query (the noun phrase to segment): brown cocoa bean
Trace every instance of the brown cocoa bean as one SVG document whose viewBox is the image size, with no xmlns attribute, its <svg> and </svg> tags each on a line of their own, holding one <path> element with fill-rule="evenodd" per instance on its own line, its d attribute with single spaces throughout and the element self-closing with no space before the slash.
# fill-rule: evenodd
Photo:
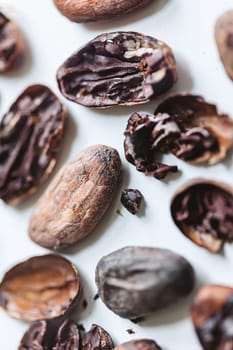
<svg viewBox="0 0 233 350">
<path fill-rule="evenodd" d="M 110 147 L 102 145 L 96 145 L 83 150 L 77 157 L 62 168 L 39 201 L 32 215 L 29 228 L 29 234 L 32 240 L 44 247 L 57 249 L 74 244 L 90 234 L 101 219 L 112 202 L 117 186 L 121 170 L 121 162 L 117 151 Z"/>
</svg>

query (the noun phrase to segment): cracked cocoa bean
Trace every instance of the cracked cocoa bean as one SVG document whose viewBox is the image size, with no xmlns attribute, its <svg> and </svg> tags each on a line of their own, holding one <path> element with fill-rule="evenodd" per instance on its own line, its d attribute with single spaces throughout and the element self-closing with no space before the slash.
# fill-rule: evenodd
<svg viewBox="0 0 233 350">
<path fill-rule="evenodd" d="M 233 241 L 233 188 L 223 183 L 199 179 L 191 182 L 181 187 L 174 196 L 171 203 L 171 213 L 174 221 L 182 233 L 198 245 L 207 249 L 212 252 L 217 252 L 221 250 L 224 243 Z"/>
<path fill-rule="evenodd" d="M 153 0 L 110 0 L 112 1 L 104 0 L 100 0 L 97 2 L 94 0 L 54 0 L 55 5 L 62 14 L 72 21 L 81 23 L 82 22 L 93 22 L 105 20 L 109 20 L 115 17 L 121 16 L 144 6 Z"/>
<path fill-rule="evenodd" d="M 124 207 L 131 213 L 134 215 L 138 213 L 140 209 L 140 207 L 143 197 L 140 191 L 136 189 L 125 189 L 122 191 L 121 198 L 121 202 Z"/>
<path fill-rule="evenodd" d="M 194 285 L 194 272 L 192 266 L 182 257 L 168 250 L 155 248 L 141 247 L 125 247 L 101 258 L 96 268 L 96 282 L 98 289 L 98 293 L 105 305 L 121 317 L 132 319 L 138 318 L 163 307 L 165 307 L 176 302 L 190 293 Z"/>
<path fill-rule="evenodd" d="M 69 320 L 65 320 L 64 322 L 57 320 L 47 320 L 43 321 L 37 321 L 33 323 L 28 330 L 24 335 L 19 346 L 18 350 L 80 350 L 80 337 L 78 327 L 75 322 Z"/>
<path fill-rule="evenodd" d="M 163 42 L 152 37 L 134 32 L 114 32 L 105 34 L 98 36 L 81 49 L 68 58 L 58 70 L 57 75 L 57 79 L 60 90 L 63 95 L 70 100 L 88 107 L 104 107 L 116 105 L 130 105 L 144 103 L 165 92 L 176 82 L 177 78 L 176 63 L 171 49 Z"/>
<path fill-rule="evenodd" d="M 97 325 L 92 325 L 90 331 L 86 333 L 84 331 L 83 339 L 78 326 L 74 321 L 67 319 L 64 321 L 60 319 L 37 321 L 33 323 L 24 335 L 19 346 L 18 350 L 89 350 L 112 350 L 114 347 L 111 337 L 103 328 Z"/>
<path fill-rule="evenodd" d="M 233 121 L 229 116 L 219 113 L 215 105 L 207 103 L 202 97 L 193 95 L 177 95 L 170 97 L 160 104 L 156 110 L 154 115 L 147 113 L 133 113 L 129 119 L 124 135 L 125 135 L 124 147 L 126 159 L 135 166 L 138 171 L 143 172 L 147 175 L 160 179 L 164 178 L 169 173 L 178 171 L 177 167 L 160 163 L 158 159 L 162 154 L 170 152 L 182 160 L 188 162 L 195 164 L 203 163 L 214 164 L 223 159 L 233 144 Z"/>
<path fill-rule="evenodd" d="M 63 315 L 77 303 L 81 294 L 81 284 L 79 274 L 77 270 L 70 261 L 60 256 L 54 255 L 46 255 L 31 258 L 15 266 L 6 273 L 0 285 L 0 306 L 12 317 L 26 321 L 32 321 L 44 319 L 51 319 Z"/>
<path fill-rule="evenodd" d="M 175 138 L 178 133 L 177 127 L 168 114 L 159 114 L 156 116 L 145 113 L 138 113 L 134 112 L 131 116 L 128 121 L 127 127 L 125 133 L 124 149 L 126 158 L 131 164 L 135 165 L 137 170 L 144 173 L 148 176 L 152 176 L 158 179 L 162 179 L 171 172 L 174 173 L 178 171 L 177 166 L 171 166 L 160 163 L 156 159 L 156 152 L 165 152 L 171 143 L 173 138 Z"/>
<path fill-rule="evenodd" d="M 229 350 L 233 349 L 233 288 L 217 285 L 209 285 L 201 288 L 196 295 L 191 310 L 191 315 L 194 326 L 201 344 L 204 350 Z"/>
<path fill-rule="evenodd" d="M 101 327 L 95 324 L 93 324 L 90 330 L 86 333 L 85 334 L 82 340 L 82 350 L 111 350 L 115 347 L 114 346 L 113 342 L 109 334 Z"/>
<path fill-rule="evenodd" d="M 17 99 L 13 104 L 0 122 L 0 141 L 1 145 L 0 152 L 0 196 L 6 203 L 14 205 L 20 203 L 30 195 L 35 192 L 40 185 L 46 180 L 51 173 L 56 163 L 56 159 L 61 143 L 63 134 L 65 115 L 64 108 L 58 99 L 48 87 L 41 85 L 34 85 L 27 88 Z"/>
<path fill-rule="evenodd" d="M 169 143 L 165 144 L 165 149 L 169 150 L 177 157 L 185 161 L 195 164 L 199 164 L 204 162 L 210 164 L 215 164 L 224 158 L 229 148 L 233 146 L 233 121 L 228 115 L 219 113 L 216 106 L 205 101 L 203 97 L 194 95 L 187 95 L 175 95 L 163 101 L 155 111 L 155 115 L 162 113 L 166 113 L 170 116 L 170 120 L 173 122 L 172 129 L 169 123 L 164 123 L 162 131 L 160 129 L 159 138 L 155 141 L 163 144 L 162 136 L 169 136 L 175 127 L 177 132 L 173 138 L 168 138 Z"/>
<path fill-rule="evenodd" d="M 114 149 L 110 147 L 102 145 L 95 145 L 84 150 L 72 161 L 63 167 L 51 183 L 44 194 L 39 201 L 32 215 L 29 228 L 29 234 L 32 240 L 44 247 L 55 249 L 59 249 L 76 243 L 91 233 L 102 218 L 109 207 L 114 197 L 121 171 L 121 161 L 118 152 Z"/>
<path fill-rule="evenodd" d="M 226 72 L 233 81 L 233 10 L 230 10 L 225 13 L 220 17 L 218 19 L 216 23 L 215 30 L 215 38 L 221 59 L 224 66 Z"/>
<path fill-rule="evenodd" d="M 15 23 L 8 18 L 0 11 L 0 73 L 6 72 L 15 66 L 16 64 L 22 57 L 25 50 L 25 43 L 22 35 L 20 31 L 15 24 Z"/>
<path fill-rule="evenodd" d="M 136 340 L 132 340 L 124 343 L 120 345 L 116 346 L 114 350 L 163 350 L 159 346 L 154 340 L 146 339 L 140 339 Z"/>
</svg>

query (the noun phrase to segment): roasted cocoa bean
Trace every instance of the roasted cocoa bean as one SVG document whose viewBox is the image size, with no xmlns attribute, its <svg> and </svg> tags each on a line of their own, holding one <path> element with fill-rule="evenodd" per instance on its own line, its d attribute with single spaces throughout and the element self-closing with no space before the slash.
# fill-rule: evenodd
<svg viewBox="0 0 233 350">
<path fill-rule="evenodd" d="M 191 315 L 194 326 L 201 344 L 204 350 L 229 350 L 233 349 L 233 288 L 217 285 L 209 285 L 201 288 L 196 295 L 191 310 Z"/>
<path fill-rule="evenodd" d="M 15 66 L 15 65 L 22 57 L 25 50 L 25 43 L 22 35 L 20 31 L 16 25 L 0 11 L 0 73 L 6 72 Z"/>
<path fill-rule="evenodd" d="M 103 216 L 109 207 L 114 197 L 121 171 L 121 162 L 117 151 L 107 146 L 99 145 L 95 145 L 83 150 L 75 159 L 63 167 L 47 189 L 45 193 L 41 198 L 31 218 L 29 230 L 29 234 L 33 241 L 44 247 L 58 249 L 76 243 L 91 233 Z"/>
<path fill-rule="evenodd" d="M 58 320 L 49 320 L 44 321 L 37 321 L 33 323 L 28 330 L 24 335 L 19 346 L 18 350 L 80 350 L 80 337 L 78 328 L 75 322 L 70 320 L 66 320 L 62 322 Z"/>
<path fill-rule="evenodd" d="M 215 30 L 215 38 L 221 59 L 225 69 L 230 78 L 233 80 L 233 10 L 230 10 L 225 13 L 220 17 L 218 19 L 216 23 Z"/>
<path fill-rule="evenodd" d="M 145 315 L 151 312 L 176 302 L 187 295 L 192 289 L 194 285 L 194 272 L 191 265 L 182 257 L 168 250 L 155 248 L 139 247 L 125 247 L 101 258 L 96 268 L 96 282 L 98 289 L 98 293 L 105 305 L 118 315 L 125 318 L 134 319 Z"/>
<path fill-rule="evenodd" d="M 191 182 L 181 187 L 174 196 L 171 203 L 171 213 L 174 221 L 182 233 L 198 245 L 207 249 L 212 252 L 216 252 L 220 251 L 224 243 L 233 241 L 233 188 L 223 183 L 199 179 Z"/>
<path fill-rule="evenodd" d="M 136 189 L 125 189 L 122 191 L 121 198 L 121 202 L 124 207 L 131 213 L 134 215 L 138 213 L 139 212 L 141 203 L 143 199 L 143 197 L 140 191 Z"/>
<path fill-rule="evenodd" d="M 134 32 L 114 32 L 105 34 L 98 36 L 81 49 L 68 58 L 58 70 L 57 75 L 58 84 L 62 94 L 67 98 L 77 103 L 90 107 L 104 107 L 116 105 L 130 105 L 144 103 L 165 92 L 176 82 L 177 78 L 176 63 L 171 49 L 163 42 L 152 37 Z"/>
<path fill-rule="evenodd" d="M 141 339 L 137 340 L 132 340 L 124 343 L 120 345 L 116 346 L 114 350 L 162 350 L 156 342 L 152 340 L 148 339 Z"/>
<path fill-rule="evenodd" d="M 228 150 L 233 144 L 233 120 L 228 115 L 219 113 L 216 106 L 205 101 L 203 97 L 194 95 L 187 95 L 175 95 L 163 101 L 155 111 L 155 115 L 166 113 L 170 116 L 170 120 L 173 124 L 165 122 L 161 130 L 156 130 L 158 134 L 159 138 L 155 139 L 156 143 L 160 142 L 160 147 L 163 147 L 165 143 L 165 149 L 170 151 L 177 157 L 185 161 L 195 164 L 204 163 L 215 164 L 224 158 Z M 176 134 L 173 132 L 176 128 Z M 164 136 L 167 136 L 163 141 Z"/>
<path fill-rule="evenodd" d="M 52 171 L 56 163 L 56 158 L 61 144 L 63 133 L 65 117 L 64 108 L 58 99 L 48 87 L 41 85 L 34 85 L 27 88 L 17 99 L 13 104 L 0 122 L 0 170 L 0 197 L 6 202 L 13 205 L 17 204 L 36 191 L 39 186 L 46 180 Z"/>
<path fill-rule="evenodd" d="M 77 22 L 93 22 L 105 20 L 109 20 L 115 17 L 121 16 L 146 5 L 153 0 L 110 0 L 112 1 L 104 0 L 100 0 L 97 2 L 94 0 L 54 0 L 54 2 L 57 7 L 62 14 L 72 21 Z"/>
<path fill-rule="evenodd" d="M 75 305 L 79 298 L 81 290 L 81 284 L 79 274 L 77 270 L 70 261 L 60 256 L 54 255 L 45 255 L 31 258 L 15 266 L 6 273 L 0 285 L 0 306 L 11 316 L 18 319 L 26 321 L 31 321 L 54 318 L 63 315 Z"/>
<path fill-rule="evenodd" d="M 101 327 L 97 325 L 93 324 L 90 330 L 86 333 L 85 334 L 82 340 L 82 350 L 111 350 L 115 347 L 114 346 L 113 342 L 109 334 Z"/>
<path fill-rule="evenodd" d="M 184 161 L 196 164 L 202 163 L 215 164 L 224 158 L 233 144 L 233 121 L 229 116 L 219 113 L 215 105 L 207 103 L 202 97 L 193 95 L 176 95 L 170 97 L 160 104 L 156 110 L 154 115 L 147 113 L 133 113 L 129 119 L 124 135 L 125 135 L 124 147 L 126 159 L 135 166 L 138 171 L 143 172 L 147 175 L 160 179 L 164 178 L 169 173 L 178 171 L 177 167 L 161 164 L 157 159 L 159 155 L 166 153 L 171 152 L 177 157 Z"/>
</svg>

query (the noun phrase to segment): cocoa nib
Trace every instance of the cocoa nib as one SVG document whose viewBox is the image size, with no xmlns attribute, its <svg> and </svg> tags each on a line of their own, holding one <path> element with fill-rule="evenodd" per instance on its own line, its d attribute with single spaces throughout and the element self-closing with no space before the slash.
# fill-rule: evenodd
<svg viewBox="0 0 233 350">
<path fill-rule="evenodd" d="M 24 40 L 20 31 L 14 23 L 1 12 L 0 13 L 0 73 L 5 72 L 14 67 L 15 65 L 23 55 L 25 48 L 25 44 Z"/>
<path fill-rule="evenodd" d="M 152 37 L 135 32 L 114 32 L 100 35 L 95 38 L 65 61 L 62 66 L 58 69 L 57 76 L 58 85 L 62 94 L 67 98 L 77 103 L 90 107 L 104 107 L 116 105 L 128 105 L 144 103 L 165 92 L 176 82 L 177 78 L 176 63 L 171 49 L 163 42 Z"/>
<path fill-rule="evenodd" d="M 34 257 L 16 265 L 6 273 L 0 285 L 0 306 L 12 317 L 25 321 L 34 321 L 44 319 L 52 319 L 64 315 L 79 302 L 82 288 L 80 277 L 78 271 L 70 261 L 60 256 L 51 254 L 47 255 Z"/>
<path fill-rule="evenodd" d="M 143 197 L 140 191 L 136 189 L 124 189 L 122 192 L 121 198 L 121 202 L 124 207 L 131 213 L 133 214 L 137 214 L 139 212 L 141 203 L 143 198 Z"/>
<path fill-rule="evenodd" d="M 98 294 L 107 307 L 120 316 L 126 318 L 133 320 L 174 303 L 188 295 L 194 286 L 194 272 L 191 265 L 182 257 L 168 250 L 155 248 L 141 247 L 125 247 L 103 257 L 99 262 L 96 268 L 96 282 L 98 289 Z"/>
<path fill-rule="evenodd" d="M 215 38 L 219 52 L 219 54 L 225 69 L 230 78 L 233 80 L 233 10 L 230 10 L 225 13 L 220 17 L 218 19 L 216 23 L 215 30 Z"/>
<path fill-rule="evenodd" d="M 233 190 L 231 187 L 224 184 L 212 181 L 203 180 L 192 181 L 178 190 L 173 199 L 171 205 L 171 212 L 174 221 L 183 233 L 195 243 L 213 252 L 219 251 L 224 243 L 233 241 Z"/>
<path fill-rule="evenodd" d="M 211 285 L 203 287 L 199 290 L 194 300 L 191 310 L 191 314 L 194 326 L 196 330 L 199 339 L 202 345 L 204 350 L 229 350 L 233 348 L 233 288 L 215 285 Z"/>
<path fill-rule="evenodd" d="M 95 349 L 102 350 L 111 350 L 115 347 L 110 336 L 103 328 L 99 326 L 94 324 L 91 328 L 84 336 L 82 342 L 82 350 L 97 350 Z"/>
<path fill-rule="evenodd" d="M 114 350 L 162 350 L 156 342 L 150 339 L 139 339 L 137 340 L 132 340 L 124 343 L 120 345 L 116 346 Z"/>
<path fill-rule="evenodd" d="M 131 163 L 136 166 L 137 170 L 154 177 L 160 179 L 164 178 L 169 172 L 176 172 L 178 167 L 161 164 L 158 160 L 158 156 L 170 152 L 182 160 L 195 164 L 203 163 L 214 164 L 218 162 L 224 158 L 228 150 L 233 144 L 233 120 L 226 115 L 218 113 L 216 106 L 208 103 L 201 96 L 187 95 L 176 95 L 167 99 L 158 106 L 154 115 L 146 113 L 133 113 L 129 119 L 125 133 L 124 147 L 126 159 Z"/>
<path fill-rule="evenodd" d="M 34 192 L 47 178 L 52 171 L 56 163 L 56 159 L 62 139 L 64 126 L 65 116 L 64 108 L 58 99 L 48 87 L 41 85 L 34 85 L 27 88 L 17 99 L 13 104 L 0 122 L 0 142 L 1 146 L 0 151 L 0 198 L 10 204 L 17 204 Z"/>
</svg>

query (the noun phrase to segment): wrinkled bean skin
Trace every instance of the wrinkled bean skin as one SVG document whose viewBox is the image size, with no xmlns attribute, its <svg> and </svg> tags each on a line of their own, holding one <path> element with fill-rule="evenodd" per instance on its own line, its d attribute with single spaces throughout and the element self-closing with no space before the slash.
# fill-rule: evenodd
<svg viewBox="0 0 233 350">
<path fill-rule="evenodd" d="M 105 34 L 98 36 L 81 49 L 75 53 L 62 64 L 57 73 L 57 79 L 60 91 L 66 98 L 70 100 L 88 107 L 107 107 L 115 105 L 131 105 L 144 103 L 165 92 L 176 82 L 177 78 L 176 63 L 171 49 L 163 42 L 154 38 L 135 32 L 114 32 Z"/>
<path fill-rule="evenodd" d="M 115 347 L 114 346 L 113 342 L 109 334 L 101 327 L 97 325 L 93 324 L 90 330 L 83 336 L 82 343 L 82 350 L 111 350 Z"/>
<path fill-rule="evenodd" d="M 121 16 L 144 6 L 151 2 L 153 0 L 100 0 L 97 2 L 94 0 L 54 0 L 54 2 L 60 12 L 69 19 L 74 22 L 79 22 L 77 23 L 86 22 L 94 22 L 111 19 L 115 17 Z"/>
<path fill-rule="evenodd" d="M 120 345 L 116 346 L 114 350 L 162 350 L 156 342 L 152 340 L 148 339 L 140 339 L 136 340 L 132 340 L 124 343 Z"/>
<path fill-rule="evenodd" d="M 101 258 L 96 268 L 96 282 L 98 289 L 98 293 L 105 305 L 115 313 L 123 318 L 135 319 L 176 302 L 187 295 L 192 289 L 194 285 L 194 272 L 191 265 L 182 257 L 164 249 L 141 247 L 125 247 Z"/>
<path fill-rule="evenodd" d="M 220 17 L 218 19 L 215 26 L 215 38 L 219 52 L 219 54 L 227 74 L 233 81 L 233 11 L 231 10 L 225 13 Z"/>
<path fill-rule="evenodd" d="M 64 107 L 53 93 L 48 87 L 41 85 L 34 85 L 27 88 L 17 99 L 12 105 L 9 110 L 4 116 L 0 123 L 0 141 L 1 145 L 0 150 L 0 197 L 7 203 L 13 205 L 18 204 L 35 192 L 42 183 L 44 183 L 55 167 L 57 156 L 60 149 L 64 131 L 65 115 Z"/>
<path fill-rule="evenodd" d="M 198 245 L 212 252 L 219 252 L 222 248 L 224 243 L 233 241 L 233 188 L 220 182 L 209 181 L 200 179 L 191 182 L 178 189 L 173 198 L 171 204 L 171 213 L 174 221 L 183 234 L 187 236 L 191 240 Z"/>
<path fill-rule="evenodd" d="M 19 59 L 22 58 L 25 48 L 25 43 L 23 38 L 19 30 L 15 24 L 0 11 L 0 73 L 4 73 L 13 68 Z"/>
<path fill-rule="evenodd" d="M 70 320 L 66 320 L 63 322 L 55 320 L 49 320 L 51 321 L 44 320 L 46 321 L 37 321 L 33 323 L 28 330 L 24 335 L 19 346 L 18 350 L 80 350 L 80 338 L 79 331 L 77 326 L 74 322 Z"/>
<path fill-rule="evenodd" d="M 76 243 L 91 233 L 102 218 L 112 202 L 114 197 L 121 172 L 121 161 L 118 152 L 114 149 L 110 147 L 102 145 L 94 145 L 80 152 L 74 160 L 63 166 L 63 167 L 51 183 L 44 194 L 39 201 L 31 217 L 29 228 L 29 234 L 32 240 L 44 247 L 52 249 L 60 249 Z"/>
<path fill-rule="evenodd" d="M 80 277 L 78 271 L 69 260 L 57 255 L 47 255 L 34 257 L 16 265 L 7 272 L 3 278 L 0 285 L 0 306 L 11 317 L 28 322 L 33 321 L 47 319 L 52 319 L 63 315 L 79 303 L 82 292 Z"/>
<path fill-rule="evenodd" d="M 197 293 L 194 299 L 191 309 L 191 318 L 201 344 L 204 350 L 229 350 L 233 349 L 233 288 L 217 285 L 208 285 L 201 288 Z"/>
</svg>

